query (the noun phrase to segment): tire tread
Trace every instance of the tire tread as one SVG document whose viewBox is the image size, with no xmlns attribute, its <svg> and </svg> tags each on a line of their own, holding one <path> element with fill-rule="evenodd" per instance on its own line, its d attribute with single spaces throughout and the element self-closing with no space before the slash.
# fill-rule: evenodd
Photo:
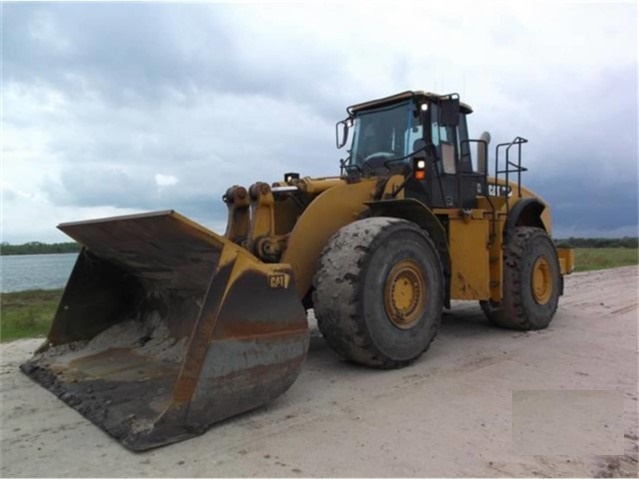
<svg viewBox="0 0 639 479">
<path fill-rule="evenodd" d="M 313 299 L 318 327 L 327 342 L 334 350 L 345 358 L 361 364 L 384 369 L 402 368 L 413 362 L 427 350 L 430 343 L 418 355 L 407 360 L 398 360 L 385 356 L 374 343 L 358 311 L 358 306 L 363 300 L 358 283 L 360 272 L 366 267 L 365 262 L 391 231 L 397 228 L 407 228 L 417 233 L 436 251 L 434 244 L 426 232 L 411 222 L 390 217 L 373 217 L 357 221 L 343 228 L 335 234 L 324 248 L 314 280 L 314 288 Z M 431 326 L 436 331 L 428 330 L 434 340 L 441 318 L 437 318 Z M 439 267 L 441 271 L 441 261 Z"/>
<path fill-rule="evenodd" d="M 539 236 L 546 238 L 554 248 L 551 240 L 543 229 L 535 227 L 520 226 L 515 228 L 513 238 L 506 247 L 504 255 L 504 276 L 503 280 L 504 296 L 502 303 L 499 308 L 493 308 L 488 301 L 479 302 L 484 313 L 492 322 L 501 327 L 520 330 L 530 330 L 541 329 L 548 324 L 541 326 L 532 321 L 524 306 L 522 282 L 522 263 L 525 259 L 528 244 Z M 554 316 L 557 308 L 557 301 L 554 302 L 550 316 Z"/>
</svg>

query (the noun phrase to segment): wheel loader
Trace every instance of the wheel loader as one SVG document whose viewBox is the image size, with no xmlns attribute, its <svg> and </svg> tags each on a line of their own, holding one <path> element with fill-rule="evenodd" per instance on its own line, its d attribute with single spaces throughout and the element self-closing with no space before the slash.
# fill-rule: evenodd
<svg viewBox="0 0 639 479">
<path fill-rule="evenodd" d="M 222 197 L 229 211 L 225 235 L 217 234 L 171 210 L 62 224 L 58 227 L 83 247 L 68 281 L 45 342 L 20 369 L 131 450 L 141 451 L 202 434 L 213 424 L 274 400 L 288 389 L 300 373 L 310 343 L 306 311 L 313 307 L 318 327 L 329 346 L 348 361 L 383 369 L 407 366 L 425 352 L 437 334 L 444 308 L 450 308 L 452 300 L 476 301 L 494 325 L 521 330 L 545 329 L 553 318 L 563 287 L 563 276 L 574 270 L 573 250 L 556 247 L 552 241 L 550 211 L 545 201 L 521 185 L 523 137 L 496 145 L 489 163 L 489 133 L 475 139 L 468 138 L 467 118 L 473 111 L 454 94 L 440 95 L 422 91 L 410 91 L 348 107 L 346 118 L 336 124 L 337 148 L 349 145 L 337 176 L 313 178 L 287 172 L 279 182 L 230 187 Z"/>
</svg>

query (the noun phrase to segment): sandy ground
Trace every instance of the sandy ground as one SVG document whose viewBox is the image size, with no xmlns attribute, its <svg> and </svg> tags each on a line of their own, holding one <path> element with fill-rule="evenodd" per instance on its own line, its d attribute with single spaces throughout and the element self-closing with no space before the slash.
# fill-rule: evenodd
<svg viewBox="0 0 639 479">
<path fill-rule="evenodd" d="M 312 334 L 311 350 L 302 375 L 285 395 L 268 406 L 223 423 L 197 438 L 145 453 L 133 454 L 17 370 L 39 343 L 38 339 L 2 344 L 1 392 L 2 396 L 1 476 L 242 476 L 475 476 L 562 476 L 637 477 L 637 267 L 570 275 L 556 318 L 546 331 L 521 333 L 489 327 L 476 304 L 459 303 L 445 318 L 441 331 L 428 353 L 407 369 L 383 372 L 347 364 L 329 350 L 315 329 Z"/>
</svg>

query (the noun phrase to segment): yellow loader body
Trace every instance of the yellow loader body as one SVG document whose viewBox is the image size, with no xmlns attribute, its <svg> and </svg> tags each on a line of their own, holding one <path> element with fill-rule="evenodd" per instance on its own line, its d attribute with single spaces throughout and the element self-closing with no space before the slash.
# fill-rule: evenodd
<svg viewBox="0 0 639 479">
<path fill-rule="evenodd" d="M 223 237 L 171 211 L 61 224 L 59 228 L 83 246 L 64 292 L 45 343 L 20 369 L 126 446 L 137 451 L 172 443 L 205 432 L 212 424 L 266 403 L 285 393 L 300 373 L 310 343 L 305 309 L 314 308 L 318 327 L 331 348 L 348 360 L 379 368 L 405 367 L 425 352 L 436 335 L 444 308 L 454 299 L 478 301 L 487 318 L 497 326 L 523 330 L 546 328 L 554 316 L 563 287 L 563 276 L 574 269 L 572 249 L 556 247 L 552 240 L 550 211 L 547 203 L 520 184 L 521 155 L 515 163 L 507 153 L 528 141 L 520 137 L 496 147 L 495 176 L 487 175 L 488 133 L 477 140 L 467 140 L 466 117 L 472 110 L 452 95 L 442 97 L 428 92 L 409 92 L 351 107 L 343 131 L 377 131 L 376 136 L 355 133 L 350 162 L 342 162 L 342 175 L 322 178 L 301 178 L 297 173 L 285 174 L 285 181 L 230 187 L 222 198 L 228 207 L 228 225 Z M 469 141 L 478 141 L 477 166 L 470 162 Z M 379 148 L 365 138 L 389 140 Z M 508 167 L 497 166 L 500 147 Z M 459 143 L 444 141 L 459 136 Z"/>
</svg>

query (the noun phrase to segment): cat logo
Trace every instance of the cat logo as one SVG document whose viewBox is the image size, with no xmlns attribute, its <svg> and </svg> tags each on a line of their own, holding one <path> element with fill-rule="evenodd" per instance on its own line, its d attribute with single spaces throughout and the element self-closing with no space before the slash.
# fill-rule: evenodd
<svg viewBox="0 0 639 479">
<path fill-rule="evenodd" d="M 270 288 L 282 288 L 287 289 L 290 281 L 290 275 L 286 273 L 270 273 L 267 278 Z"/>
<path fill-rule="evenodd" d="M 509 185 L 505 185 L 497 184 L 491 183 L 493 184 L 488 184 L 488 194 L 491 196 L 495 196 L 512 197 L 512 187 Z"/>
</svg>

